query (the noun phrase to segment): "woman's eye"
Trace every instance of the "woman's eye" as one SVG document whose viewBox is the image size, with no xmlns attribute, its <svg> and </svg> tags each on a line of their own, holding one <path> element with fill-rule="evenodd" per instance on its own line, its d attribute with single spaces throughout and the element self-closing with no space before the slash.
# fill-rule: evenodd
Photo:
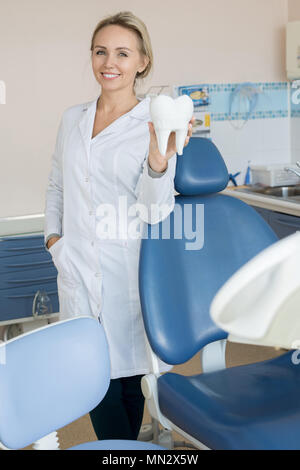
<svg viewBox="0 0 300 470">
<path fill-rule="evenodd" d="M 96 52 L 96 55 L 100 55 L 98 54 L 103 52 L 105 51 L 100 50 Z M 123 54 L 123 56 L 127 57 L 127 54 L 126 54 L 122 52 L 119 54 Z"/>
</svg>

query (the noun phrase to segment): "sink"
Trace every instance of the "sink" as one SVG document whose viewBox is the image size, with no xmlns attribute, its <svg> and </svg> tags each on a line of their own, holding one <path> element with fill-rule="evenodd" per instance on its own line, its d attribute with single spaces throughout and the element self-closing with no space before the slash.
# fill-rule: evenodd
<svg viewBox="0 0 300 470">
<path fill-rule="evenodd" d="M 236 188 L 236 190 L 243 192 L 257 193 L 261 195 L 265 195 L 265 196 L 285 199 L 289 199 L 296 200 L 300 201 L 300 185 L 288 186 L 282 186 L 272 187 L 257 185 L 251 185 L 246 188 Z"/>
<path fill-rule="evenodd" d="M 265 188 L 261 193 L 264 194 L 269 195 L 286 198 L 289 197 L 296 196 L 300 196 L 300 185 L 298 186 L 289 186 L 269 187 Z"/>
</svg>

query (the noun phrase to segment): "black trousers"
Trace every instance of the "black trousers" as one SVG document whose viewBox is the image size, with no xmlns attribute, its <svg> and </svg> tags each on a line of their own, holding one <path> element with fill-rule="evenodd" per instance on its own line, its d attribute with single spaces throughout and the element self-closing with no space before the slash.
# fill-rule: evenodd
<svg viewBox="0 0 300 470">
<path fill-rule="evenodd" d="M 123 377 L 111 380 L 109 388 L 104 398 L 101 403 L 89 413 L 95 433 L 96 433 L 98 440 L 116 439 L 137 440 L 143 417 L 144 407 L 144 397 L 141 388 L 141 380 L 143 375 L 129 377 Z"/>
</svg>

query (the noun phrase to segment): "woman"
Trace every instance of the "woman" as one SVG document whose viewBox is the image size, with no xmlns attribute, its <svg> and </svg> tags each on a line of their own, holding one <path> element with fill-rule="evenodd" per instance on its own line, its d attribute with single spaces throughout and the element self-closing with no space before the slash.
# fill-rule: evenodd
<svg viewBox="0 0 300 470">
<path fill-rule="evenodd" d="M 97 100 L 68 108 L 63 114 L 59 129 L 46 196 L 45 217 L 45 242 L 58 271 L 57 280 L 61 319 L 79 315 L 91 315 L 99 318 L 104 328 L 109 346 L 111 366 L 111 380 L 109 389 L 104 399 L 90 414 L 98 439 L 137 439 L 143 416 L 144 402 L 140 384 L 142 376 L 149 372 L 138 286 L 138 267 L 141 232 L 138 228 L 143 222 L 156 223 L 166 217 L 174 208 L 174 180 L 176 161 L 175 133 L 170 135 L 166 157 L 159 153 L 154 127 L 150 122 L 149 105 L 150 99 L 138 100 L 135 93 L 136 80 L 148 76 L 152 66 L 153 59 L 150 39 L 145 24 L 130 12 L 122 12 L 104 19 L 98 24 L 92 37 L 91 47 L 92 67 L 96 80 L 101 86 L 101 94 Z M 170 366 L 159 360 L 161 372 L 170 370 Z M 193 116 L 186 140 L 186 146 L 192 133 Z M 161 209 L 161 213 L 151 210 L 151 204 Z"/>
</svg>

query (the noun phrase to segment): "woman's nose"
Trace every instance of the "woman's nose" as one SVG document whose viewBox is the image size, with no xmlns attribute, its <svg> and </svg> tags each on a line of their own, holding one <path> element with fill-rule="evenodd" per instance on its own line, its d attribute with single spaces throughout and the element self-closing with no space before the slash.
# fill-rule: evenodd
<svg viewBox="0 0 300 470">
<path fill-rule="evenodd" d="M 105 57 L 105 61 L 104 61 L 106 66 L 112 65 L 112 67 L 114 63 L 114 59 L 113 56 L 112 56 L 108 54 Z"/>
</svg>

